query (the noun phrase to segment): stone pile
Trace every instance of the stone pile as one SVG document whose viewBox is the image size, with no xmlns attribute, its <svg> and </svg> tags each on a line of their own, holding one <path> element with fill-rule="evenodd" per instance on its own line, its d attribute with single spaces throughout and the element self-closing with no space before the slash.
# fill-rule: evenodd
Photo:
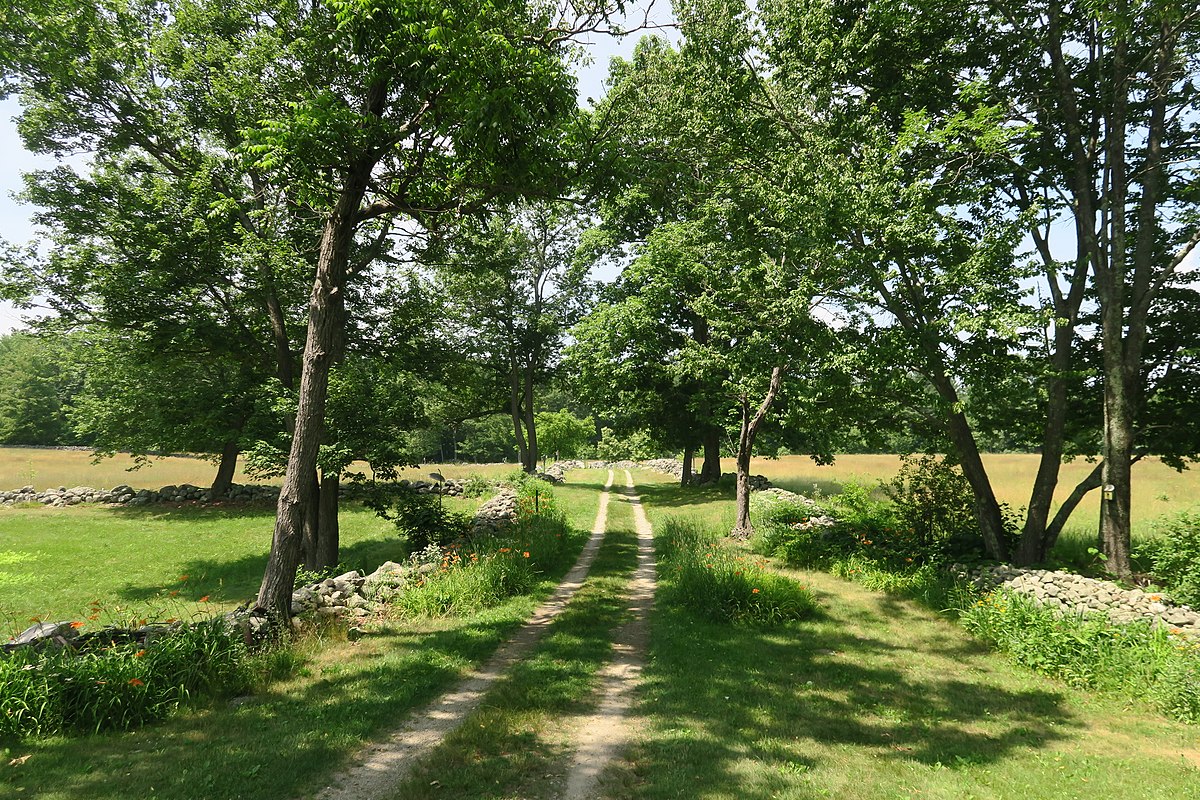
<svg viewBox="0 0 1200 800">
<path fill-rule="evenodd" d="M 761 492 L 773 488 L 773 485 L 769 479 L 762 475 L 749 475 L 749 482 L 750 492 Z M 722 480 L 734 481 L 736 478 L 736 473 L 722 473 Z"/>
<path fill-rule="evenodd" d="M 1200 636 L 1200 613 L 1186 605 L 1175 605 L 1166 594 L 1123 588 L 1113 582 L 1090 578 L 1066 572 L 1020 568 L 1007 565 L 969 567 L 956 563 L 950 568 L 953 575 L 982 589 L 1006 588 L 1066 614 L 1105 614 L 1113 623 L 1123 624 L 1143 619 L 1190 636 Z"/>
<path fill-rule="evenodd" d="M 513 525 L 517 518 L 517 494 L 513 489 L 505 487 L 500 489 L 497 494 L 479 506 L 475 513 L 471 528 L 472 533 L 484 533 L 501 531 Z"/>
<path fill-rule="evenodd" d="M 805 496 L 777 487 L 771 487 L 756 493 L 753 501 L 760 506 L 782 501 L 801 505 L 811 510 L 810 514 L 807 518 L 789 525 L 790 529 L 797 530 L 828 529 L 837 525 L 837 520 L 831 516 L 814 500 Z"/>
<path fill-rule="evenodd" d="M 83 503 L 93 503 L 138 506 L 162 502 L 207 502 L 213 499 L 209 489 L 188 484 L 164 486 L 157 490 L 149 489 L 135 489 L 127 485 L 121 485 L 108 490 L 84 486 L 69 488 L 62 486 L 37 492 L 31 485 L 8 491 L 0 491 L 0 504 L 37 503 L 48 506 L 57 507 L 71 506 Z M 269 486 L 232 484 L 224 499 L 243 501 L 274 501 L 278 499 L 279 487 Z"/>
</svg>

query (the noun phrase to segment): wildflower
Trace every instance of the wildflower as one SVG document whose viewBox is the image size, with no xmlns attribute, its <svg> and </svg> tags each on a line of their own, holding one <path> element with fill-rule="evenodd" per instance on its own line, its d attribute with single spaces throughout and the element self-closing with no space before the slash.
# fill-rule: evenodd
<svg viewBox="0 0 1200 800">
<path fill-rule="evenodd" d="M 187 581 L 189 577 L 187 574 L 184 574 L 180 576 L 179 581 L 181 582 L 185 582 Z"/>
<path fill-rule="evenodd" d="M 205 603 L 209 601 L 209 595 L 206 595 L 199 598 L 198 602 L 203 603 Z"/>
<path fill-rule="evenodd" d="M 74 621 L 69 624 L 72 629 L 78 629 L 83 627 L 85 623 L 78 621 Z"/>
<path fill-rule="evenodd" d="M 530 556 L 530 552 L 528 551 L 524 551 L 523 553 L 523 557 L 525 558 L 529 558 Z"/>
<path fill-rule="evenodd" d="M 760 589 L 758 588 L 752 588 L 752 594 L 756 594 L 760 593 Z"/>
<path fill-rule="evenodd" d="M 507 547 L 501 547 L 499 551 L 501 554 L 510 552 L 511 549 Z"/>
<path fill-rule="evenodd" d="M 143 649 L 135 653 L 133 657 L 135 658 L 139 658 L 144 657 L 147 651 Z"/>
<path fill-rule="evenodd" d="M 132 678 L 134 679 L 130 679 L 128 683 L 133 686 L 138 687 L 144 686 L 144 682 L 137 678 Z"/>
</svg>

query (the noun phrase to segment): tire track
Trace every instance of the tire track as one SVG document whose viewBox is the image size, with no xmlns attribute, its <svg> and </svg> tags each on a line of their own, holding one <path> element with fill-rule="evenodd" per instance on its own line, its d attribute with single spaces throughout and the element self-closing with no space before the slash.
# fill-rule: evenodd
<svg viewBox="0 0 1200 800">
<path fill-rule="evenodd" d="M 575 737 L 577 747 L 574 760 L 568 772 L 564 800 L 583 800 L 596 796 L 601 773 L 628 745 L 633 729 L 629 714 L 633 701 L 633 693 L 641 677 L 649 636 L 649 614 L 653 607 L 656 582 L 656 567 L 652 529 L 634 487 L 631 473 L 626 470 L 626 485 L 623 494 L 632 507 L 638 539 L 638 562 L 629 589 L 630 620 L 619 628 L 613 636 L 613 659 L 600 670 L 599 701 L 593 713 L 579 720 Z"/>
<path fill-rule="evenodd" d="M 394 733 L 385 741 L 365 748 L 358 763 L 333 777 L 326 788 L 307 796 L 319 800 L 373 800 L 392 796 L 396 787 L 407 777 L 418 760 L 433 749 L 475 709 L 489 689 L 515 663 L 529 654 L 584 581 L 604 538 L 610 494 L 615 473 L 610 469 L 599 503 L 598 513 L 589 539 L 576 562 L 552 595 L 509 640 L 502 645 L 487 663 L 471 673 L 450 691 L 412 714 L 408 723 Z M 633 485 L 627 471 L 628 486 Z M 641 558 L 639 529 L 639 565 Z"/>
</svg>

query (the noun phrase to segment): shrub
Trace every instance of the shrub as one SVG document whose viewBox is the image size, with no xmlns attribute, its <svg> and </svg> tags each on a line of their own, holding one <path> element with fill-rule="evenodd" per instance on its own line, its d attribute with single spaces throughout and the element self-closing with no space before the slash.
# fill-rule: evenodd
<svg viewBox="0 0 1200 800">
<path fill-rule="evenodd" d="M 553 504 L 552 491 L 542 513 L 521 517 L 513 527 L 499 534 L 484 535 L 440 548 L 440 560 L 431 565 L 435 568 L 395 600 L 395 606 L 402 614 L 424 616 L 462 615 L 499 604 L 509 597 L 534 591 L 542 576 L 562 568 L 571 555 L 570 531 L 561 512 Z"/>
<path fill-rule="evenodd" d="M 475 474 L 471 474 L 465 480 L 463 486 L 463 496 L 470 498 L 478 498 L 483 497 L 491 491 L 492 487 L 492 482 L 482 476 Z"/>
<path fill-rule="evenodd" d="M 1155 526 L 1158 536 L 1140 545 L 1138 556 L 1147 560 L 1156 579 L 1163 584 L 1176 601 L 1195 606 L 1200 606 L 1200 512 L 1187 512 L 1158 521 Z"/>
<path fill-rule="evenodd" d="M 668 519 L 657 536 L 664 601 L 678 605 L 710 621 L 757 625 L 770 625 L 812 616 L 816 609 L 816 602 L 811 593 L 797 582 L 765 571 L 761 560 L 735 550 L 718 534 L 703 531 L 693 523 L 676 519 Z"/>
<path fill-rule="evenodd" d="M 364 489 L 363 503 L 383 518 L 392 521 L 407 541 L 410 553 L 421 550 L 430 544 L 444 545 L 464 537 L 470 529 L 472 518 L 468 515 L 455 512 L 445 506 L 440 494 L 422 494 L 398 484 L 385 484 L 375 483 Z"/>
<path fill-rule="evenodd" d="M 974 635 L 1012 656 L 1018 663 L 1078 687 L 1120 692 L 1148 698 L 1159 710 L 1183 721 L 1200 721 L 1200 644 L 1190 643 L 1150 623 L 1114 624 L 1101 615 L 1078 616 L 1058 614 L 1026 597 L 1007 591 L 996 591 L 981 598 L 962 611 L 961 623 Z"/>
<path fill-rule="evenodd" d="M 907 558 L 945 562 L 982 557 L 982 541 L 975 510 L 974 495 L 968 482 L 959 467 L 947 458 L 920 455 L 903 457 L 901 469 L 893 480 L 880 484 L 892 502 L 897 536 L 893 550 Z M 1016 543 L 1019 521 L 1006 505 L 1004 511 L 1006 534 L 1010 548 Z"/>
<path fill-rule="evenodd" d="M 124 730 L 160 718 L 195 696 L 232 694 L 245 691 L 252 683 L 246 647 L 240 636 L 231 631 L 222 619 L 180 626 L 145 648 L 130 643 L 79 652 L 69 649 L 39 652 L 27 647 L 0 658 L 0 736 L 17 738 L 112 729 Z"/>
<path fill-rule="evenodd" d="M 914 599 L 935 610 L 942 611 L 954 611 L 969 604 L 978 594 L 971 587 L 956 580 L 938 565 L 928 563 L 898 567 L 892 564 L 874 560 L 860 553 L 834 560 L 829 566 L 829 571 L 833 574 L 860 584 L 872 591 L 878 591 Z"/>
</svg>

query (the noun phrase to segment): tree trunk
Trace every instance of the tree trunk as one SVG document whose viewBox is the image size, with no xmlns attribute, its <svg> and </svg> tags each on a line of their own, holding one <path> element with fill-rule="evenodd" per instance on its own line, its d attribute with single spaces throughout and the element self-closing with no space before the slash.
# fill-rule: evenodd
<svg viewBox="0 0 1200 800">
<path fill-rule="evenodd" d="M 721 475 L 720 457 L 721 443 L 720 439 L 721 431 L 714 427 L 705 430 L 703 437 L 703 461 L 699 478 L 700 484 L 719 482 Z"/>
<path fill-rule="evenodd" d="M 315 470 L 311 475 L 309 500 L 304 510 L 301 552 L 301 562 L 306 570 L 318 571 L 320 567 L 318 555 L 320 536 L 320 517 L 319 513 L 320 499 L 320 483 L 318 474 Z"/>
<path fill-rule="evenodd" d="M 517 447 L 518 463 L 524 468 L 527 462 L 527 448 L 523 425 L 523 416 L 521 406 L 521 390 L 519 373 L 514 362 L 510 374 L 510 412 L 514 429 L 514 435 Z"/>
<path fill-rule="evenodd" d="M 336 205 L 324 226 L 319 247 L 315 278 L 309 300 L 309 320 L 300 378 L 297 414 L 288 461 L 279 499 L 271 550 L 256 604 L 277 619 L 286 619 L 290 611 L 290 600 L 300 555 L 307 507 L 315 500 L 314 474 L 323 431 L 330 369 L 335 358 L 345 310 L 344 302 L 348 260 L 356 227 L 356 215 L 363 199 L 373 164 L 365 161 L 349 172 Z"/>
<path fill-rule="evenodd" d="M 782 384 L 783 368 L 776 366 L 772 371 L 767 393 L 758 409 L 751 415 L 748 398 L 743 397 L 741 404 L 741 424 L 737 456 L 736 479 L 736 522 L 730 536 L 746 540 L 755 532 L 750 517 L 750 466 L 754 442 L 759 430 L 778 394 Z"/>
<path fill-rule="evenodd" d="M 692 481 L 693 469 L 694 447 L 690 444 L 685 446 L 682 463 L 681 486 L 685 487 L 691 485 Z"/>
<path fill-rule="evenodd" d="M 1090 474 L 1078 483 L 1066 500 L 1058 510 L 1046 530 L 1043 549 L 1043 560 L 1052 550 L 1064 526 L 1071 515 L 1086 495 L 1102 485 L 1103 462 L 1098 462 Z"/>
<path fill-rule="evenodd" d="M 531 365 L 525 372 L 524 378 L 523 397 L 524 414 L 527 443 L 527 461 L 524 466 L 526 472 L 533 474 L 537 472 L 538 450 L 535 419 L 534 402 L 534 371 Z"/>
<path fill-rule="evenodd" d="M 323 474 L 320 485 L 317 519 L 318 523 L 317 528 L 318 532 L 315 563 L 320 571 L 336 568 L 339 560 L 340 535 L 338 514 L 339 504 L 340 475 L 336 472 Z"/>
<path fill-rule="evenodd" d="M 961 412 L 951 412 L 949 419 L 949 431 L 964 474 L 972 488 L 975 502 L 976 514 L 987 554 L 992 558 L 999 561 L 1007 560 L 1008 556 L 1002 512 L 997 501 L 976 443 L 965 415 Z"/>
<path fill-rule="evenodd" d="M 1101 510 L 1099 537 L 1107 571 L 1120 578 L 1132 577 L 1131 548 L 1131 475 L 1133 443 L 1133 410 L 1128 386 L 1124 378 L 1124 366 L 1118 358 L 1117 363 L 1111 366 L 1106 364 L 1104 394 L 1104 430 Z"/>
<path fill-rule="evenodd" d="M 210 496 L 215 499 L 227 496 L 232 485 L 240 449 L 237 440 L 230 440 L 225 443 L 221 455 L 216 476 L 210 488 Z"/>
</svg>

